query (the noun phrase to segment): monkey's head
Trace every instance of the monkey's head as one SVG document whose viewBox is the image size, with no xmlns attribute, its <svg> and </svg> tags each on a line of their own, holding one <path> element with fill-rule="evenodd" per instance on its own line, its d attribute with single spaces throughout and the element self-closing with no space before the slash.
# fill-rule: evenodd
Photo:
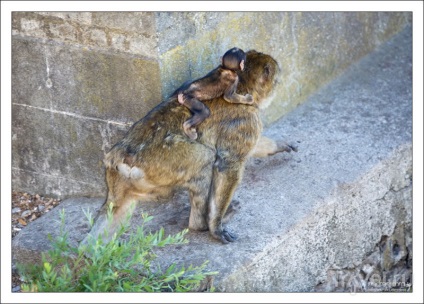
<svg viewBox="0 0 424 304">
<path fill-rule="evenodd" d="M 244 51 L 238 48 L 234 47 L 226 52 L 223 56 L 222 59 L 222 65 L 225 69 L 229 69 L 235 71 L 243 71 L 244 69 L 245 64 L 246 60 L 246 55 Z"/>
<path fill-rule="evenodd" d="M 246 53 L 246 63 L 245 68 L 242 72 L 238 72 L 239 78 L 239 82 L 237 90 L 237 93 L 244 95 L 248 93 L 252 95 L 256 104 L 261 108 L 265 108 L 267 105 L 267 101 L 272 101 L 272 94 L 273 90 L 276 85 L 279 75 L 280 69 L 276 60 L 269 55 L 253 50 L 251 50 Z"/>
</svg>

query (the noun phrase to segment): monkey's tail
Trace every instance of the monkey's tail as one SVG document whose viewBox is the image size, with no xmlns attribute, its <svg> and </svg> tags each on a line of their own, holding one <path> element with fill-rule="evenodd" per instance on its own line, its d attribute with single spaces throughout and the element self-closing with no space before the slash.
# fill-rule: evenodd
<svg viewBox="0 0 424 304">
<path fill-rule="evenodd" d="M 121 150 L 112 148 L 112 150 L 108 152 L 105 156 L 103 161 L 106 168 L 111 169 L 117 169 L 118 164 L 123 162 L 125 158 L 125 153 Z"/>
<path fill-rule="evenodd" d="M 111 169 L 117 171 L 123 176 L 130 179 L 138 179 L 143 178 L 144 174 L 142 169 L 132 165 L 134 161 L 134 156 L 127 153 L 121 149 L 115 149 L 115 146 L 111 151 L 106 154 L 104 159 L 104 163 L 107 169 Z"/>
</svg>

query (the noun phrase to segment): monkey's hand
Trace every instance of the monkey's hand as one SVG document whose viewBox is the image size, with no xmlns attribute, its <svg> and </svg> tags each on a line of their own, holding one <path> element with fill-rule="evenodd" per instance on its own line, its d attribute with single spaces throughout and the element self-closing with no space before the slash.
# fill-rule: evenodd
<svg viewBox="0 0 424 304">
<path fill-rule="evenodd" d="M 183 93 L 179 93 L 178 96 L 178 101 L 180 104 L 184 104 L 185 101 L 184 100 Z"/>
<path fill-rule="evenodd" d="M 249 94 L 247 94 L 245 95 L 245 99 L 248 105 L 249 104 L 253 104 L 254 100 L 253 101 L 253 96 Z"/>
</svg>

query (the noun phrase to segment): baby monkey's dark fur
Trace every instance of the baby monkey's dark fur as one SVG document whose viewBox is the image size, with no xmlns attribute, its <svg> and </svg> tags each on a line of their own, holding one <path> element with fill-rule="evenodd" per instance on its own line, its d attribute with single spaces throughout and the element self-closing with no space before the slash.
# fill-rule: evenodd
<svg viewBox="0 0 424 304">
<path fill-rule="evenodd" d="M 223 96 L 226 101 L 231 103 L 248 104 L 253 104 L 253 98 L 249 93 L 244 96 L 236 93 L 239 78 L 237 72 L 244 70 L 246 59 L 246 55 L 244 51 L 238 48 L 232 48 L 223 55 L 221 65 L 210 72 L 205 76 L 190 83 L 184 85 L 172 95 L 178 94 L 178 101 L 192 112 L 193 116 L 182 124 L 184 131 L 189 138 L 193 140 L 197 139 L 197 133 L 195 128 L 207 118 L 210 114 L 210 109 L 201 101 L 211 100 L 215 98 Z"/>
</svg>

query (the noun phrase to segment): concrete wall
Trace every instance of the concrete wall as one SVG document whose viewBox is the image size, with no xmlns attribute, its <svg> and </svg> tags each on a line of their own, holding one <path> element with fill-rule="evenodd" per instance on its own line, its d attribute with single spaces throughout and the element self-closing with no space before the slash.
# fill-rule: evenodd
<svg viewBox="0 0 424 304">
<path fill-rule="evenodd" d="M 220 56 L 229 48 L 237 46 L 245 50 L 254 49 L 271 54 L 280 64 L 282 75 L 275 100 L 263 113 L 264 122 L 270 123 L 283 116 L 305 100 L 310 94 L 335 77 L 347 67 L 411 23 L 412 13 L 376 13 L 252 12 L 142 12 L 108 13 L 90 12 L 68 13 L 17 12 L 12 14 L 12 172 L 13 189 L 65 198 L 72 195 L 104 196 L 106 191 L 102 163 L 103 154 L 120 138 L 132 123 L 140 118 L 184 81 L 202 76 L 218 64 Z"/>
<path fill-rule="evenodd" d="M 155 20 L 155 13 L 13 13 L 12 65 L 12 147 L 13 151 L 12 166 L 13 189 L 61 197 L 76 195 L 105 195 L 105 185 L 102 163 L 103 155 L 125 132 L 132 123 L 144 115 L 160 101 L 161 91 L 159 84 L 161 80 L 157 54 Z"/>
</svg>

